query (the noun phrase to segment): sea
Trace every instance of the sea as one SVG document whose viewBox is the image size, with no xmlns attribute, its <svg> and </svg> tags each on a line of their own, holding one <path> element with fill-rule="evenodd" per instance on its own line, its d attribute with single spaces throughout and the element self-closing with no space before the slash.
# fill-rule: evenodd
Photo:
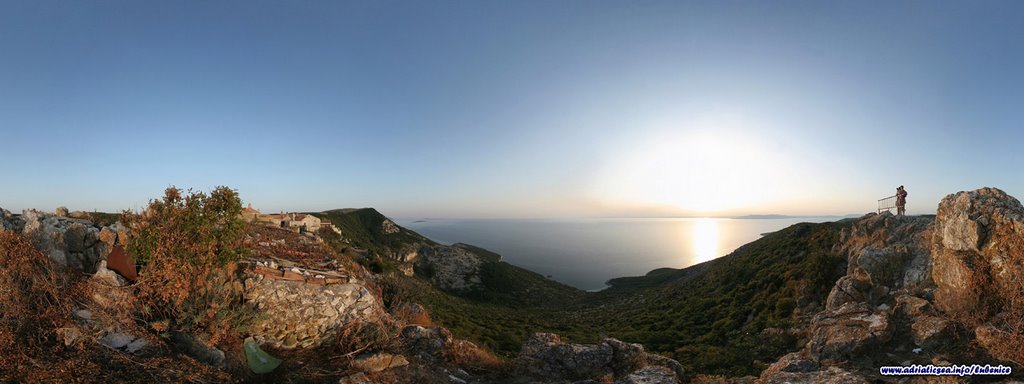
<svg viewBox="0 0 1024 384">
<path fill-rule="evenodd" d="M 441 243 L 450 244 L 461 242 L 481 247 L 500 254 L 506 262 L 541 274 L 550 278 L 583 290 L 594 291 L 605 289 L 607 280 L 618 277 L 643 275 L 652 270 L 664 267 L 683 268 L 729 254 L 737 248 L 762 236 L 800 222 L 815 222 L 834 221 L 838 218 L 807 217 L 801 218 L 788 218 L 764 219 L 694 218 L 608 218 L 590 219 L 403 219 L 395 220 L 401 225 Z"/>
</svg>

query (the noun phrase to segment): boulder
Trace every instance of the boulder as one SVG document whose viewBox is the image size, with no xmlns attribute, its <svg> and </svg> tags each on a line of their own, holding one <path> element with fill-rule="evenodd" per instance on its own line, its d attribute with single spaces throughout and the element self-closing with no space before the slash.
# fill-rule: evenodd
<svg viewBox="0 0 1024 384">
<path fill-rule="evenodd" d="M 763 371 L 761 377 L 772 377 L 781 372 L 793 372 L 802 373 L 818 371 L 821 368 L 819 363 L 805 356 L 799 352 L 793 352 L 782 357 Z"/>
<path fill-rule="evenodd" d="M 57 217 L 68 217 L 69 215 L 69 209 L 63 206 L 61 206 L 57 208 L 56 207 L 55 214 Z"/>
<path fill-rule="evenodd" d="M 804 372 L 796 372 L 776 371 L 765 374 L 763 372 L 759 382 L 767 384 L 866 384 L 870 382 L 863 376 L 859 375 L 838 367 L 833 366 L 818 371 Z"/>
<path fill-rule="evenodd" d="M 563 343 L 557 335 L 544 333 L 535 334 L 524 344 L 518 360 L 525 369 L 527 373 L 534 377 L 550 379 L 564 379 L 575 380 L 591 378 L 601 378 L 611 373 L 610 365 L 613 359 L 614 352 L 611 346 L 603 343 L 590 345 L 568 344 Z"/>
<path fill-rule="evenodd" d="M 951 322 L 941 317 L 929 315 L 924 315 L 917 318 L 913 323 L 911 327 L 913 340 L 916 345 L 926 349 L 934 349 L 942 345 L 948 344 L 951 340 Z"/>
<path fill-rule="evenodd" d="M 925 299 L 914 296 L 904 294 L 897 297 L 894 310 L 894 314 L 907 318 L 916 318 L 922 315 L 932 312 L 931 304 Z"/>
<path fill-rule="evenodd" d="M 876 285 L 892 287 L 897 284 L 902 276 L 904 265 L 909 257 L 905 246 L 894 246 L 882 248 L 867 247 L 849 260 L 848 269 L 848 275 L 852 275 Z"/>
<path fill-rule="evenodd" d="M 605 381 L 610 377 L 619 378 L 619 382 L 649 382 L 659 377 L 670 377 L 674 380 L 661 382 L 675 382 L 683 380 L 682 366 L 670 359 L 645 353 L 641 345 L 622 342 L 616 339 L 608 338 L 597 344 L 569 344 L 562 342 L 558 335 L 547 333 L 536 333 L 525 342 L 519 355 L 513 362 L 513 366 L 523 374 L 542 381 L 585 380 Z"/>
<path fill-rule="evenodd" d="M 932 244 L 932 276 L 936 284 L 935 303 L 938 309 L 968 323 L 977 324 L 982 323 L 996 311 L 995 303 L 1020 300 L 1010 294 L 1019 296 L 1020 288 L 1024 282 L 1024 208 L 1018 200 L 995 188 L 982 188 L 971 192 L 960 192 L 946 196 L 939 204 Z"/>
<path fill-rule="evenodd" d="M 135 337 L 125 333 L 116 332 L 112 333 L 109 333 L 100 340 L 101 344 L 114 349 L 118 349 L 122 348 L 126 346 L 130 343 L 135 340 Z"/>
<path fill-rule="evenodd" d="M 117 238 L 117 231 L 111 227 L 105 227 L 100 230 L 98 236 L 98 240 L 105 244 L 109 246 L 114 246 Z"/>
<path fill-rule="evenodd" d="M 824 311 L 815 316 L 812 325 L 811 338 L 807 346 L 811 358 L 820 361 L 826 359 L 847 359 L 868 352 L 886 342 L 891 338 L 893 331 L 887 312 L 874 310 L 865 303 L 856 303 L 850 302 L 837 309 Z"/>
<path fill-rule="evenodd" d="M 219 368 L 223 368 L 225 364 L 225 353 L 219 349 L 208 345 L 195 335 L 175 332 L 171 336 L 171 340 L 174 346 L 179 350 L 199 361 L 208 365 Z"/>
<path fill-rule="evenodd" d="M 392 354 L 384 352 L 360 355 L 353 360 L 351 364 L 352 368 L 368 373 L 380 372 L 389 369 L 408 365 L 409 363 L 404 356 Z"/>
<path fill-rule="evenodd" d="M 828 295 L 825 308 L 830 310 L 838 308 L 850 302 L 867 302 L 870 294 L 872 286 L 866 281 L 859 279 L 854 276 L 847 275 L 839 278 Z"/>
<path fill-rule="evenodd" d="M 401 335 L 409 352 L 422 359 L 429 361 L 443 361 L 446 359 L 449 349 L 453 346 L 454 340 L 451 334 L 447 329 L 440 327 L 427 328 L 419 325 L 409 325 L 402 330 Z"/>
<path fill-rule="evenodd" d="M 7 230 L 15 232 L 22 232 L 25 225 L 24 218 L 20 215 L 15 215 L 9 211 L 4 209 L 0 208 L 0 231 L 4 231 Z"/>
<path fill-rule="evenodd" d="M 679 383 L 674 372 L 668 368 L 660 366 L 648 366 L 629 374 L 625 377 L 614 382 L 617 384 L 670 384 Z"/>
</svg>

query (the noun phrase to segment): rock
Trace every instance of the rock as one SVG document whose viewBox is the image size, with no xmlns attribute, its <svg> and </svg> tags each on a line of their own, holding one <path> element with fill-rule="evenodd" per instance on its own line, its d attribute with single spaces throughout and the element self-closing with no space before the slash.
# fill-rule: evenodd
<svg viewBox="0 0 1024 384">
<path fill-rule="evenodd" d="M 615 381 L 616 384 L 670 384 L 679 383 L 675 376 L 674 372 L 669 368 L 658 366 L 648 366 L 627 375 L 625 378 Z"/>
<path fill-rule="evenodd" d="M 64 243 L 68 252 L 81 252 L 85 250 L 86 237 L 89 229 L 84 225 L 76 222 L 71 224 L 64 232 Z"/>
<path fill-rule="evenodd" d="M 429 313 L 422 305 L 415 303 L 403 303 L 391 309 L 392 315 L 401 320 L 408 322 L 409 325 L 416 325 L 429 326 L 433 324 Z"/>
<path fill-rule="evenodd" d="M 897 219 L 887 212 L 880 214 L 871 213 L 853 222 L 851 226 L 841 231 L 839 240 L 832 250 L 848 260 L 848 275 L 865 281 L 869 281 L 874 285 L 883 285 L 894 290 L 900 288 L 927 288 L 931 286 L 930 267 L 931 229 L 934 221 L 929 217 L 906 217 Z"/>
<path fill-rule="evenodd" d="M 481 284 L 480 271 L 482 260 L 478 255 L 458 247 L 436 245 L 422 247 L 419 252 L 420 259 L 419 263 L 431 272 L 429 278 L 433 284 L 444 290 L 463 291 L 477 287 Z"/>
<path fill-rule="evenodd" d="M 677 361 L 661 355 L 650 353 L 646 354 L 646 361 L 647 365 L 654 365 L 668 368 L 676 374 L 676 378 L 681 382 L 685 382 L 687 378 L 684 369 L 681 364 Z"/>
<path fill-rule="evenodd" d="M 817 371 L 821 368 L 819 363 L 813 360 L 807 358 L 797 351 L 783 356 L 778 361 L 767 368 L 764 372 L 770 373 L 785 372 L 799 372 L 801 373 Z"/>
<path fill-rule="evenodd" d="M 134 353 L 139 351 L 143 349 L 148 346 L 148 342 L 143 338 L 137 338 L 125 346 L 125 350 L 129 353 Z"/>
<path fill-rule="evenodd" d="M 853 276 L 847 275 L 840 278 L 833 287 L 828 296 L 825 308 L 830 310 L 838 308 L 847 303 L 854 302 L 867 302 L 871 291 L 872 286 L 869 282 L 858 279 Z"/>
<path fill-rule="evenodd" d="M 884 312 L 873 311 L 866 303 L 848 303 L 835 310 L 827 310 L 816 315 L 812 324 L 811 338 L 807 346 L 810 357 L 818 361 L 826 359 L 847 359 L 866 352 L 888 341 L 891 337 L 893 332 L 888 315 Z"/>
<path fill-rule="evenodd" d="M 100 231 L 98 235 L 98 239 L 103 243 L 111 247 L 115 244 L 117 238 L 117 234 L 116 230 L 112 229 L 109 227 L 103 227 Z"/>
<path fill-rule="evenodd" d="M 126 346 L 130 343 L 136 338 L 131 335 L 127 334 L 118 332 L 109 333 L 103 337 L 100 341 L 105 346 L 116 349 L 120 349 Z"/>
<path fill-rule="evenodd" d="M 60 223 L 55 216 L 49 216 L 35 210 L 25 210 L 22 215 L 24 221 L 23 234 L 31 239 L 35 247 L 54 261 L 62 265 L 67 265 L 67 259 L 64 252 L 64 238 L 63 233 L 66 228 L 59 227 Z"/>
<path fill-rule="evenodd" d="M 519 355 L 513 363 L 517 370 L 528 376 L 543 381 L 582 380 L 586 379 L 603 381 L 610 377 L 619 377 L 621 382 L 630 382 L 630 376 L 634 374 L 633 380 L 645 380 L 668 375 L 678 381 L 682 380 L 682 367 L 673 360 L 645 353 L 640 345 L 627 343 L 614 339 L 606 339 L 598 344 L 564 344 L 557 335 L 548 333 L 536 333 L 525 342 Z M 641 372 L 647 366 L 657 367 Z"/>
<path fill-rule="evenodd" d="M 93 315 L 91 311 L 87 309 L 77 309 L 73 311 L 74 316 L 79 319 L 86 320 L 91 320 Z"/>
<path fill-rule="evenodd" d="M 359 372 L 354 374 L 343 377 L 339 379 L 338 384 L 375 384 L 364 372 Z"/>
<path fill-rule="evenodd" d="M 175 347 L 198 361 L 217 368 L 223 368 L 225 361 L 225 356 L 224 352 L 214 347 L 209 346 L 199 338 L 194 335 L 176 332 L 171 335 L 171 340 Z"/>
<path fill-rule="evenodd" d="M 894 310 L 894 314 L 902 316 L 906 318 L 916 318 L 919 316 L 932 312 L 931 304 L 927 300 L 913 296 L 904 294 L 897 297 Z"/>
<path fill-rule="evenodd" d="M 55 215 L 58 217 L 68 217 L 69 215 L 69 209 L 63 206 L 59 206 L 55 211 Z"/>
<path fill-rule="evenodd" d="M 864 377 L 837 367 L 828 367 L 820 371 L 806 372 L 795 372 L 775 371 L 767 375 L 763 373 L 759 381 L 768 384 L 866 384 L 870 382 Z"/>
<path fill-rule="evenodd" d="M 427 328 L 417 325 L 409 325 L 402 329 L 401 335 L 409 351 L 422 359 L 430 361 L 444 361 L 448 353 L 454 342 L 452 335 L 447 329 L 439 327 Z"/>
<path fill-rule="evenodd" d="M 950 341 L 951 333 L 951 323 L 947 320 L 937 316 L 923 315 L 913 322 L 912 327 L 912 334 L 914 343 L 919 346 L 926 349 L 933 349 Z"/>
<path fill-rule="evenodd" d="M 1024 208 L 1018 200 L 995 188 L 983 188 L 970 192 L 961 192 L 946 196 L 939 204 L 932 244 L 932 276 L 936 284 L 935 303 L 938 309 L 968 323 L 978 324 L 994 314 L 994 304 L 1009 298 L 1005 295 L 1019 291 L 1024 281 Z"/>
<path fill-rule="evenodd" d="M 613 338 L 607 338 L 602 341 L 611 347 L 613 352 L 613 357 L 610 366 L 617 377 L 637 370 L 646 365 L 646 354 L 642 345 L 633 343 L 626 343 Z"/>
<path fill-rule="evenodd" d="M 817 362 L 806 357 L 803 353 L 798 352 L 794 352 L 778 358 L 780 359 L 772 364 L 761 373 L 760 377 L 765 381 L 771 378 L 775 378 L 779 376 L 783 373 L 805 373 L 817 371 L 821 368 Z"/>
<path fill-rule="evenodd" d="M 383 371 L 389 369 L 408 365 L 409 363 L 404 356 L 381 352 L 361 355 L 355 358 L 351 364 L 352 368 L 368 373 L 373 373 Z"/>
<path fill-rule="evenodd" d="M 90 279 L 108 287 L 121 287 L 127 285 L 127 280 L 125 279 L 115 272 L 106 267 L 106 260 L 101 260 L 97 266 L 97 270 Z"/>
<path fill-rule="evenodd" d="M 519 359 L 525 362 L 529 372 L 532 376 L 546 378 L 582 379 L 587 378 L 599 378 L 612 373 L 611 365 L 615 351 L 607 344 L 586 345 L 572 344 L 564 344 L 556 335 L 553 339 L 547 334 L 536 334 L 526 342 L 523 348 L 525 353 L 521 353 Z"/>
<path fill-rule="evenodd" d="M 384 234 L 392 234 L 396 233 L 400 231 L 400 229 L 394 222 L 389 219 L 385 218 L 382 223 L 382 230 Z"/>
<path fill-rule="evenodd" d="M 56 332 L 63 342 L 65 346 L 69 346 L 74 345 L 77 341 L 81 339 L 82 333 L 80 329 L 76 327 L 64 327 L 60 328 L 56 328 Z"/>
<path fill-rule="evenodd" d="M 902 277 L 903 267 L 907 260 L 909 255 L 906 254 L 906 247 L 894 247 L 878 248 L 868 247 L 863 250 L 857 255 L 849 261 L 848 267 L 850 271 L 848 274 L 859 276 L 861 280 L 865 280 L 870 282 L 874 285 L 880 285 L 889 287 L 893 287 L 898 282 L 900 277 Z"/>
</svg>

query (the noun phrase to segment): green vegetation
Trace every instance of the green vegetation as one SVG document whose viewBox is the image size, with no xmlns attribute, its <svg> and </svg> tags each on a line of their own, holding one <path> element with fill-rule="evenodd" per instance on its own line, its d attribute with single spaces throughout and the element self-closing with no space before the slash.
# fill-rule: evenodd
<svg viewBox="0 0 1024 384">
<path fill-rule="evenodd" d="M 711 374 L 756 375 L 770 362 L 799 347 L 797 337 L 784 330 L 801 325 L 799 314 L 820 310 L 832 286 L 844 270 L 843 261 L 830 251 L 846 222 L 817 224 L 801 223 L 771 234 L 738 249 L 730 255 L 682 270 L 665 268 L 652 271 L 645 276 L 612 279 L 610 288 L 596 293 L 585 293 L 545 278 L 540 275 L 497 260 L 497 255 L 472 246 L 456 245 L 465 249 L 486 254 L 488 260 L 482 268 L 483 289 L 461 293 L 441 292 L 420 277 L 389 276 L 386 281 L 386 297 L 393 301 L 421 303 L 430 310 L 434 321 L 450 329 L 455 335 L 485 345 L 500 356 L 508 357 L 517 354 L 524 340 L 533 332 L 553 332 L 572 342 L 595 342 L 605 335 L 644 344 L 647 349 L 678 359 L 689 371 Z"/>
<path fill-rule="evenodd" d="M 847 222 L 817 224 L 801 223 L 769 235 L 744 246 L 727 256 L 702 265 L 677 271 L 657 270 L 643 278 L 619 279 L 611 288 L 587 297 L 581 304 L 583 319 L 590 319 L 593 328 L 624 340 L 643 343 L 649 350 L 672 356 L 693 372 L 735 375 L 757 374 L 770 362 L 783 354 L 798 348 L 796 337 L 780 331 L 799 324 L 794 309 L 808 314 L 820 310 L 831 288 L 844 271 L 842 259 L 830 252 L 840 230 Z"/>
<path fill-rule="evenodd" d="M 222 337 L 242 329 L 252 320 L 255 312 L 243 304 L 241 284 L 237 282 L 235 262 L 245 253 L 240 240 L 246 227 L 239 217 L 241 205 L 237 192 L 226 187 L 218 187 L 209 194 L 189 191 L 185 196 L 178 188 L 167 188 L 163 200 L 153 200 L 141 215 L 132 215 L 126 211 L 121 220 L 132 229 L 127 248 L 137 262 L 143 265 L 138 283 L 138 296 L 141 315 L 149 320 L 167 320 L 179 331 L 208 334 L 213 344 Z"/>
<path fill-rule="evenodd" d="M 344 238 L 350 241 L 353 246 L 366 250 L 373 254 L 392 253 L 397 252 L 404 246 L 416 243 L 425 243 L 434 244 L 434 242 L 415 232 L 399 227 L 398 232 L 389 234 L 384 232 L 384 223 L 387 218 L 373 208 L 364 208 L 360 209 L 339 209 L 313 214 L 323 220 L 328 220 L 343 233 Z"/>
<path fill-rule="evenodd" d="M 684 269 L 660 268 L 643 276 L 612 279 L 607 290 L 590 294 L 546 278 L 538 274 L 500 261 L 500 255 L 465 243 L 453 245 L 479 255 L 484 261 L 480 271 L 482 287 L 464 292 L 443 292 L 428 283 L 434 271 L 425 262 L 416 264 L 416 277 L 406 277 L 399 273 L 385 273 L 383 285 L 388 303 L 416 302 L 428 307 L 435 322 L 450 329 L 457 337 L 469 339 L 505 357 L 516 355 L 527 337 L 534 332 L 553 332 L 572 342 L 594 342 L 606 336 L 643 344 L 647 349 L 676 359 L 692 372 L 735 376 L 756 375 L 769 363 L 799 347 L 799 332 L 791 332 L 808 321 L 805 315 L 820 311 L 833 284 L 844 271 L 844 262 L 831 252 L 840 232 L 850 221 L 817 224 L 801 223 L 767 235 L 719 259 Z M 410 247 L 435 243 L 405 228 L 390 234 L 384 233 L 384 216 L 372 209 L 330 211 L 320 215 L 339 227 L 351 245 L 368 251 L 364 264 L 376 272 L 393 270 L 395 261 L 385 256 L 396 256 Z M 339 242 L 336 246 L 342 249 L 347 245 Z"/>
</svg>

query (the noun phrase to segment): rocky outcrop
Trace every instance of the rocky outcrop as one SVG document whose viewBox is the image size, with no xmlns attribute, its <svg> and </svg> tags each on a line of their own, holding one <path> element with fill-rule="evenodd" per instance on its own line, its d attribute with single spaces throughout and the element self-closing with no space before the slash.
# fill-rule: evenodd
<svg viewBox="0 0 1024 384">
<path fill-rule="evenodd" d="M 400 232 L 400 227 L 390 219 L 385 218 L 382 223 L 382 227 L 381 229 L 384 234 L 394 234 Z"/>
<path fill-rule="evenodd" d="M 847 274 L 838 281 L 829 296 L 826 309 L 835 309 L 848 302 L 864 301 L 874 306 L 891 299 L 890 293 L 902 289 L 920 293 L 934 286 L 930 274 L 931 259 L 930 252 L 932 219 L 928 217 L 910 217 L 898 218 L 886 212 L 881 214 L 869 214 L 857 220 L 849 227 L 841 231 L 839 241 L 832 251 L 847 260 Z"/>
<path fill-rule="evenodd" d="M 1024 209 L 1019 201 L 993 187 L 946 196 L 940 204 L 934 220 L 927 216 L 898 218 L 886 213 L 865 215 L 843 230 L 833 250 L 847 261 L 847 273 L 837 281 L 828 298 L 825 310 L 813 317 L 808 326 L 809 341 L 801 351 L 783 357 L 763 372 L 760 382 L 862 382 L 877 380 L 877 366 L 887 364 L 928 364 L 938 360 L 948 364 L 944 356 L 953 355 L 974 359 L 995 358 L 1020 364 L 1024 361 L 1024 334 L 1013 331 L 1024 327 L 1024 258 Z"/>
<path fill-rule="evenodd" d="M 997 358 L 1024 364 L 1024 353 L 1020 347 L 1024 334 L 1012 331 L 1024 329 L 1024 247 L 1024 208 L 1018 200 L 995 188 L 982 188 L 978 190 L 947 195 L 939 204 L 932 246 L 933 267 L 932 275 L 937 287 L 934 300 L 935 306 L 953 319 L 969 327 L 975 327 L 974 332 L 978 342 Z"/>
<path fill-rule="evenodd" d="M 356 320 L 367 322 L 378 321 L 385 313 L 378 297 L 371 292 L 363 283 L 353 279 L 349 283 L 329 284 L 316 284 L 304 281 L 293 281 L 273 278 L 249 272 L 244 281 L 245 296 L 248 301 L 256 306 L 264 316 L 253 327 L 254 337 L 258 342 L 281 348 L 311 347 L 320 345 L 324 340 L 349 322 Z"/>
<path fill-rule="evenodd" d="M 20 217 L 13 214 L 9 211 L 0 207 L 0 231 L 8 231 L 21 232 L 23 228 L 24 224 Z"/>
<path fill-rule="evenodd" d="M 65 216 L 54 215 L 32 210 L 26 210 L 20 219 L 23 223 L 22 233 L 31 239 L 36 247 L 54 261 L 90 273 L 95 272 L 99 261 L 104 260 L 111 251 L 116 239 L 123 236 L 121 227 L 117 224 L 107 227 L 98 227 L 88 220 L 70 218 Z"/>
<path fill-rule="evenodd" d="M 449 246 L 424 246 L 418 253 L 419 262 L 428 277 L 435 286 L 445 290 L 461 291 L 473 289 L 481 284 L 480 269 L 483 262 L 480 256 L 462 248 Z"/>
<path fill-rule="evenodd" d="M 631 383 L 650 382 L 669 383 L 682 382 L 684 378 L 684 371 L 677 361 L 646 353 L 641 345 L 623 342 L 609 337 L 598 344 L 569 344 L 562 342 L 558 335 L 547 333 L 537 333 L 527 340 L 513 365 L 522 374 L 546 382 L 569 380 L 592 380 L 605 381 L 616 378 L 618 383 Z"/>
</svg>

